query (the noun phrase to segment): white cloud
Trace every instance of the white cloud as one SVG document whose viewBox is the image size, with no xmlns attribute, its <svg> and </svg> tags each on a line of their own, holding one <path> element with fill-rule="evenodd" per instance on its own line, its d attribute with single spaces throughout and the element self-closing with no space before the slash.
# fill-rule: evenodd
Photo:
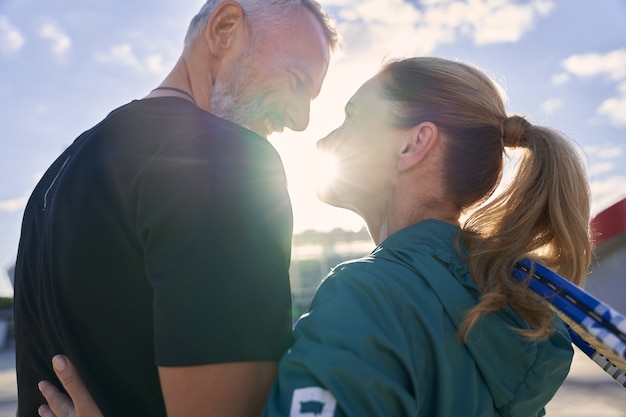
<svg viewBox="0 0 626 417">
<path fill-rule="evenodd" d="M 423 41 L 422 36 L 416 32 L 416 25 L 421 19 L 421 12 L 411 5 L 402 0 L 387 0 L 386 4 L 381 4 L 381 0 L 364 0 L 359 1 L 351 0 L 335 0 L 331 2 L 333 6 L 338 7 L 336 16 L 338 21 L 338 30 L 342 37 L 342 42 L 346 50 L 350 50 L 350 60 L 354 62 L 359 60 L 361 56 L 376 56 L 379 60 L 384 56 L 391 56 L 395 57 L 409 54 L 413 55 L 415 50 Z"/>
<path fill-rule="evenodd" d="M 388 23 L 394 21 L 399 24 L 412 23 L 419 19 L 420 11 L 415 8 L 410 4 L 402 0 L 386 0 L 385 7 L 381 7 L 381 0 L 361 0 L 345 6 L 340 12 L 340 17 L 350 20 L 361 20 L 368 23 L 377 22 Z"/>
<path fill-rule="evenodd" d="M 469 0 L 469 2 L 453 3 L 465 5 L 465 11 L 463 7 L 458 7 L 459 11 L 464 13 L 466 23 L 472 27 L 474 40 L 477 45 L 482 45 L 494 43 L 515 42 L 519 41 L 523 35 L 532 29 L 534 21 L 539 17 L 546 17 L 552 10 L 554 5 L 552 1 L 546 0 L 537 0 L 522 4 L 506 0 Z"/>
<path fill-rule="evenodd" d="M 614 176 L 591 182 L 591 192 L 593 197 L 592 206 L 592 214 L 595 215 L 620 200 L 626 197 L 626 177 L 622 176 Z"/>
<path fill-rule="evenodd" d="M 561 85 L 567 83 L 570 79 L 571 78 L 569 73 L 565 72 L 558 74 L 552 76 L 551 81 L 553 84 L 557 85 Z"/>
<path fill-rule="evenodd" d="M 0 297 L 13 297 L 14 295 L 13 285 L 8 275 L 4 269 L 0 269 Z"/>
<path fill-rule="evenodd" d="M 603 101 L 597 111 L 598 114 L 607 118 L 611 124 L 617 127 L 626 127 L 626 49 L 622 48 L 605 54 L 593 53 L 573 55 L 562 61 L 561 65 L 571 74 L 580 77 L 606 76 L 611 80 L 617 82 L 617 96 L 611 97 Z"/>
<path fill-rule="evenodd" d="M 126 43 L 113 46 L 107 53 L 97 53 L 96 56 L 97 61 L 104 63 L 130 67 L 136 69 L 140 69 L 141 65 L 138 59 L 135 55 L 130 44 Z"/>
<path fill-rule="evenodd" d="M 611 145 L 612 144 L 601 144 L 593 146 L 584 146 L 584 152 L 590 157 L 594 157 L 602 159 L 613 159 L 618 157 L 623 154 L 623 147 Z"/>
<path fill-rule="evenodd" d="M 431 28 L 443 28 L 454 31 L 458 35 L 469 37 L 478 45 L 484 45 L 493 43 L 512 42 L 518 41 L 525 33 L 532 29 L 532 25 L 537 17 L 545 16 L 551 12 L 553 5 L 553 1 L 532 1 L 522 4 L 508 0 L 480 0 L 458 1 L 444 0 L 440 1 L 431 1 L 423 3 L 424 11 L 424 26 Z"/>
<path fill-rule="evenodd" d="M 544 17 L 550 14 L 554 8 L 554 4 L 553 1 L 549 0 L 537 0 L 533 2 L 533 6 L 537 12 L 540 16 Z"/>
<path fill-rule="evenodd" d="M 158 54 L 153 54 L 146 57 L 144 61 L 146 68 L 150 73 L 157 74 L 162 74 L 165 72 L 165 68 L 163 64 L 163 57 Z"/>
<path fill-rule="evenodd" d="M 24 36 L 21 33 L 17 27 L 11 24 L 7 16 L 0 15 L 0 53 L 7 54 L 14 53 L 20 50 L 23 46 L 25 42 Z"/>
<path fill-rule="evenodd" d="M 589 174 L 591 181 L 591 189 L 593 198 L 592 205 L 592 212 L 596 214 L 622 198 L 626 196 L 626 177 L 617 175 L 609 175 L 619 169 L 620 159 L 625 150 L 624 146 L 607 143 L 600 143 L 600 144 L 584 147 L 583 151 L 589 162 Z"/>
<path fill-rule="evenodd" d="M 598 111 L 599 115 L 607 116 L 613 125 L 619 127 L 626 127 L 626 81 L 623 81 L 618 87 L 619 96 L 610 98 L 604 101 L 599 108 Z"/>
<path fill-rule="evenodd" d="M 16 212 L 21 210 L 25 208 L 27 202 L 30 195 L 25 195 L 12 199 L 4 200 L 0 200 L 0 211 L 9 212 Z"/>
<path fill-rule="evenodd" d="M 147 71 L 148 72 L 159 75 L 163 75 L 165 71 L 163 64 L 163 57 L 159 54 L 154 54 L 146 56 L 144 59 L 140 59 L 135 53 L 131 44 L 127 43 L 112 46 L 108 52 L 96 54 L 96 60 L 102 63 L 132 68 L 136 71 L 141 72 Z"/>
<path fill-rule="evenodd" d="M 57 23 L 49 21 L 42 24 L 39 31 L 40 37 L 51 41 L 52 45 L 52 51 L 58 59 L 63 59 L 71 47 L 72 41 L 70 37 L 59 27 Z"/>
<path fill-rule="evenodd" d="M 337 8 L 340 31 L 343 35 L 345 47 L 351 50 L 351 58 L 354 58 L 354 50 L 385 51 L 380 53 L 390 56 L 415 55 L 429 55 L 438 45 L 451 43 L 460 38 L 468 38 L 478 45 L 518 41 L 524 34 L 531 30 L 535 20 L 550 13 L 554 3 L 550 0 L 534 0 L 523 4 L 510 0 L 436 0 L 422 1 L 419 8 L 404 0 L 329 0 L 324 6 Z"/>
<path fill-rule="evenodd" d="M 626 49 L 618 49 L 605 54 L 593 53 L 573 55 L 565 59 L 561 64 L 570 73 L 582 77 L 590 77 L 600 75 L 607 75 L 613 80 L 618 81 L 626 78 Z"/>
<path fill-rule="evenodd" d="M 491 4 L 487 4 L 482 9 L 482 13 L 476 16 L 476 20 L 470 23 L 474 26 L 474 40 L 477 45 L 505 42 L 516 42 L 531 28 L 534 19 L 535 11 L 532 6 L 526 6 L 511 4 L 504 4 L 499 8 L 490 8 Z"/>
<path fill-rule="evenodd" d="M 541 107 L 544 113 L 551 114 L 556 110 L 562 106 L 563 102 L 561 99 L 549 99 L 544 102 L 543 102 Z"/>
<path fill-rule="evenodd" d="M 599 176 L 603 174 L 610 173 L 615 167 L 615 163 L 608 161 L 601 162 L 595 163 L 590 166 L 588 174 L 592 178 Z"/>
</svg>

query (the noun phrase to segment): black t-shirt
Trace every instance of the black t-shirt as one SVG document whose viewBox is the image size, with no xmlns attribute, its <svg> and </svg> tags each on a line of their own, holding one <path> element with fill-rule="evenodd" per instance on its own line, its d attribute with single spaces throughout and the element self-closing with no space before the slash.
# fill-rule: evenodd
<svg viewBox="0 0 626 417">
<path fill-rule="evenodd" d="M 56 380 L 49 361 L 55 353 L 69 354 L 105 415 L 152 416 L 166 415 L 156 366 L 183 366 L 235 361 L 278 360 L 291 343 L 291 302 L 288 275 L 292 226 L 292 215 L 282 163 L 274 148 L 262 137 L 233 123 L 220 119 L 177 97 L 137 100 L 114 111 L 98 125 L 81 135 L 51 166 L 33 192 L 25 211 L 16 269 L 15 312 L 19 416 L 37 416 L 36 408 L 44 402 L 36 387 L 40 379 Z"/>
</svg>

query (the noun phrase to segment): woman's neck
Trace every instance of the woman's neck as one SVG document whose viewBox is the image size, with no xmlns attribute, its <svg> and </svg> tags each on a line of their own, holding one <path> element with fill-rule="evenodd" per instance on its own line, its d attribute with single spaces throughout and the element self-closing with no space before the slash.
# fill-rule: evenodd
<svg viewBox="0 0 626 417">
<path fill-rule="evenodd" d="M 438 210 L 422 210 L 415 208 L 410 211 L 389 210 L 383 215 L 369 221 L 364 216 L 371 238 L 377 246 L 394 233 L 407 227 L 428 219 L 435 219 L 459 226 L 459 213 L 454 211 Z"/>
</svg>

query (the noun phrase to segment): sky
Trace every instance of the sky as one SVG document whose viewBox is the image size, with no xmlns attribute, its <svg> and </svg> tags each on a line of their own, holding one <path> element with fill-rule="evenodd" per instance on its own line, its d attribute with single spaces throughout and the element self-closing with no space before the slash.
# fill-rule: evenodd
<svg viewBox="0 0 626 417">
<path fill-rule="evenodd" d="M 359 86 L 374 74 L 386 60 L 414 56 L 437 56 L 477 65 L 498 82 L 507 98 L 507 112 L 526 116 L 532 123 L 545 125 L 562 131 L 576 143 L 588 167 L 592 190 L 594 215 L 626 197 L 626 0 L 320 0 L 341 34 L 342 48 L 333 57 L 321 94 L 312 104 L 310 127 L 303 132 L 286 131 L 268 138 L 280 153 L 285 165 L 294 211 L 294 231 L 344 229 L 359 230 L 364 224 L 354 213 L 320 204 L 314 193 L 319 170 L 314 162 L 315 142 L 342 123 L 344 105 Z M 58 0 L 51 2 L 24 0 L 0 0 L 0 156 L 0 295 L 11 291 L 3 272 L 15 262 L 23 209 L 35 184 L 55 158 L 80 134 L 120 105 L 142 97 L 159 84 L 178 59 L 188 22 L 204 3 L 199 0 L 128 1 L 124 0 Z"/>
</svg>

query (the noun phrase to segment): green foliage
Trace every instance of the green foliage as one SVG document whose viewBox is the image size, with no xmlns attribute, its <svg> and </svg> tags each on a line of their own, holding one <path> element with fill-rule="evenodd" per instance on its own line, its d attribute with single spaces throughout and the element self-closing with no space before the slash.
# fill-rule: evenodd
<svg viewBox="0 0 626 417">
<path fill-rule="evenodd" d="M 0 310 L 5 310 L 12 309 L 13 307 L 13 298 L 11 297 L 0 297 Z"/>
</svg>

